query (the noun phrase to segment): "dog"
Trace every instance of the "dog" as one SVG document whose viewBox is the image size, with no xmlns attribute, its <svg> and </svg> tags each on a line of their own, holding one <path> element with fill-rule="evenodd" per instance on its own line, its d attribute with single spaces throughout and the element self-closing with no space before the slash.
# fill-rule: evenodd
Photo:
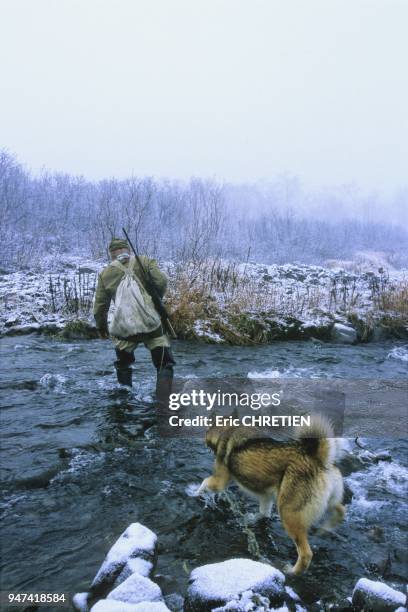
<svg viewBox="0 0 408 612">
<path fill-rule="evenodd" d="M 198 490 L 197 496 L 205 491 L 221 492 L 234 480 L 242 490 L 258 499 L 260 514 L 269 518 L 275 500 L 282 523 L 287 533 L 296 546 L 298 557 L 294 566 L 286 565 L 284 572 L 297 575 L 307 570 L 311 562 L 313 554 L 308 539 L 308 529 L 326 515 L 326 519 L 321 528 L 328 531 L 344 519 L 345 509 L 342 504 L 343 494 L 343 477 L 334 463 L 340 458 L 343 448 L 340 440 L 333 437 L 333 433 L 330 423 L 322 417 L 314 415 L 310 426 L 300 428 L 292 437 L 282 441 L 267 436 L 258 430 L 244 426 L 228 427 L 210 427 L 206 434 L 206 444 L 216 454 L 213 474 L 204 480 Z"/>
</svg>

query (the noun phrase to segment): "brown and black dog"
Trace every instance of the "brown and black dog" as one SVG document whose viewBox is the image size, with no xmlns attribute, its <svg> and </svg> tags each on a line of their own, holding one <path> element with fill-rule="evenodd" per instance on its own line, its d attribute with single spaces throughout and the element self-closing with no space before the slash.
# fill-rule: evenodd
<svg viewBox="0 0 408 612">
<path fill-rule="evenodd" d="M 345 509 L 342 504 L 343 492 L 343 478 L 335 463 L 343 450 L 341 440 L 334 438 L 331 426 L 324 418 L 314 416 L 310 427 L 300 428 L 293 438 L 282 442 L 263 436 L 256 429 L 242 426 L 234 427 L 211 427 L 206 433 L 206 443 L 216 455 L 213 474 L 202 482 L 197 495 L 207 490 L 219 492 L 225 489 L 231 481 L 235 481 L 243 490 L 258 499 L 260 514 L 269 517 L 275 500 L 285 530 L 296 545 L 298 557 L 294 566 L 287 565 L 285 569 L 288 573 L 300 574 L 309 567 L 313 554 L 308 541 L 308 529 L 326 515 L 322 529 L 330 529 L 344 519 Z"/>
</svg>

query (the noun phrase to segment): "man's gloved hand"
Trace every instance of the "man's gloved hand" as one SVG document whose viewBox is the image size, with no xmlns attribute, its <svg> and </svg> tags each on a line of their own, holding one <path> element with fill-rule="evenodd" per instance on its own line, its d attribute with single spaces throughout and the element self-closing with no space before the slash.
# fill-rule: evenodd
<svg viewBox="0 0 408 612">
<path fill-rule="evenodd" d="M 104 340 L 109 339 L 109 334 L 107 328 L 102 328 L 104 329 L 99 329 L 97 330 L 99 338 Z"/>
</svg>

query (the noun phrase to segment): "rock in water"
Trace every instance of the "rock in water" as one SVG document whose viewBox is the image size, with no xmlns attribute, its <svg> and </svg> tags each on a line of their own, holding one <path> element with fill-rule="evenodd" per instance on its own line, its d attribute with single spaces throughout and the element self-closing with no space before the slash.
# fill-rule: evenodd
<svg viewBox="0 0 408 612">
<path fill-rule="evenodd" d="M 144 602 L 136 604 L 122 602 L 109 599 L 103 599 L 98 602 L 92 607 L 91 612 L 170 612 L 169 610 L 163 602 Z"/>
<path fill-rule="evenodd" d="M 168 608 L 173 612 L 182 612 L 184 608 L 184 599 L 180 594 L 176 593 L 172 593 L 166 596 L 165 595 L 164 600 Z"/>
<path fill-rule="evenodd" d="M 390 587 L 384 583 L 377 581 L 372 581 L 362 577 L 355 586 L 352 596 L 352 605 L 358 609 L 362 609 L 369 610 L 373 612 L 382 612 L 395 611 L 397 608 L 406 604 L 406 596 L 402 593 Z"/>
<path fill-rule="evenodd" d="M 132 574 L 138 574 L 145 577 L 149 577 L 152 573 L 154 567 L 153 562 L 139 557 L 137 557 L 128 559 L 122 570 L 114 582 L 113 587 L 119 586 L 123 582 Z"/>
<path fill-rule="evenodd" d="M 114 584 L 118 585 L 120 581 L 118 579 L 119 575 L 124 581 L 136 571 L 139 574 L 148 575 L 153 568 L 156 554 L 157 537 L 155 533 L 140 523 L 132 523 L 118 539 L 109 551 L 102 565 L 94 579 L 91 586 L 92 595 L 99 595 L 104 593 Z"/>
<path fill-rule="evenodd" d="M 281 572 L 272 566 L 248 559 L 231 559 L 223 562 L 201 566 L 192 571 L 190 578 L 190 585 L 188 589 L 184 608 L 186 612 L 209 612 L 215 608 L 224 606 L 232 600 L 237 600 L 243 592 L 248 591 L 268 597 L 273 605 L 283 605 L 286 595 L 284 587 L 285 577 Z"/>
<path fill-rule="evenodd" d="M 78 612 L 88 612 L 88 600 L 90 596 L 90 592 L 83 592 L 79 593 L 76 593 L 73 598 L 72 601 L 73 608 Z"/>
<path fill-rule="evenodd" d="M 137 574 L 133 574 L 121 584 L 109 593 L 107 597 L 108 600 L 118 600 L 122 602 L 135 603 L 161 601 L 162 599 L 162 593 L 160 587 L 150 579 Z"/>
<path fill-rule="evenodd" d="M 334 323 L 331 333 L 331 337 L 332 341 L 347 344 L 352 344 L 357 342 L 357 333 L 355 329 L 349 326 L 339 323 Z"/>
</svg>

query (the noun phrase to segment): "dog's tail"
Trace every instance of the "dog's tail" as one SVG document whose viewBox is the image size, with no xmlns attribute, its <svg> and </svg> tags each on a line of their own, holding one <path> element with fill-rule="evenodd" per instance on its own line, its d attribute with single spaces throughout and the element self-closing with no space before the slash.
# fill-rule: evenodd
<svg viewBox="0 0 408 612">
<path fill-rule="evenodd" d="M 304 450 L 308 455 L 317 459 L 326 466 L 332 465 L 335 461 L 339 459 L 345 450 L 345 447 L 342 440 L 334 437 L 333 427 L 328 419 L 321 415 L 312 415 L 310 426 L 304 426 L 298 429 L 295 435 Z"/>
</svg>

